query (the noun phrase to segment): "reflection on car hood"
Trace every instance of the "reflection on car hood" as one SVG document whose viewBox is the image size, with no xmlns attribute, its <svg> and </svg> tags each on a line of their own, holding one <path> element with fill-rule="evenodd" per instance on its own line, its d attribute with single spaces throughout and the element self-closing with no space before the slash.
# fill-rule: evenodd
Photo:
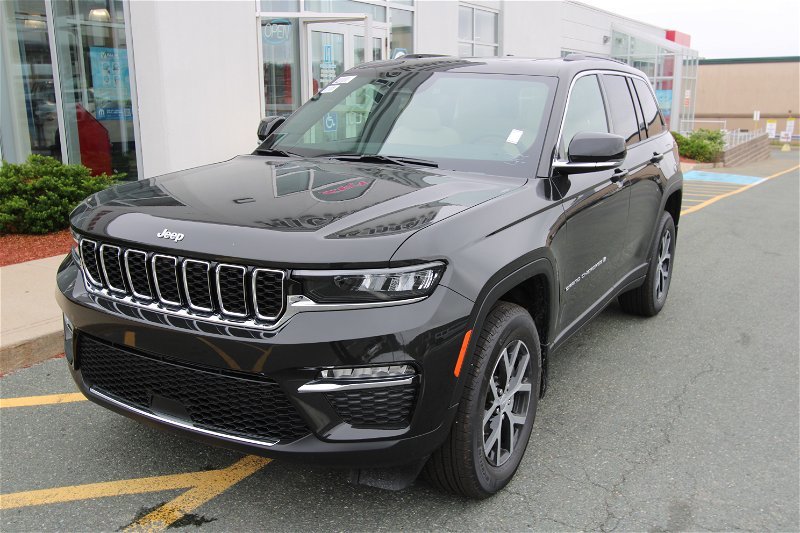
<svg viewBox="0 0 800 533">
<path fill-rule="evenodd" d="M 386 262 L 401 243 L 413 232 L 524 185 L 523 179 L 458 173 L 444 170 L 321 160 L 272 159 L 260 156 L 240 156 L 229 161 L 174 173 L 156 178 L 119 185 L 90 197 L 72 213 L 71 224 L 80 232 L 155 248 L 167 248 L 176 253 L 250 259 L 276 264 L 342 264 L 358 262 Z M 164 230 L 185 235 L 179 242 L 156 236 Z"/>
</svg>

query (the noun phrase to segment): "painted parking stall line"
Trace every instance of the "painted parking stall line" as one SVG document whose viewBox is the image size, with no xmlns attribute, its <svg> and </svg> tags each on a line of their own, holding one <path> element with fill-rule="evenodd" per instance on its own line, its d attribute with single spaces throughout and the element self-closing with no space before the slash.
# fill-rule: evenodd
<svg viewBox="0 0 800 533">
<path fill-rule="evenodd" d="M 697 171 L 690 171 L 684 174 L 684 194 L 682 199 L 683 207 L 680 214 L 688 214 L 699 210 L 730 196 L 743 192 L 766 181 L 800 169 L 800 164 L 766 177 L 761 177 L 721 173 Z"/>
<path fill-rule="evenodd" d="M 6 510 L 111 497 L 179 490 L 185 491 L 127 526 L 125 531 L 163 531 L 204 504 L 220 495 L 241 481 L 264 468 L 271 460 L 267 458 L 250 455 L 242 458 L 230 466 L 220 469 L 75 485 L 0 494 L 0 510 Z M 81 392 L 10 398 L 0 398 L 0 408 L 32 408 L 86 401 Z"/>
</svg>

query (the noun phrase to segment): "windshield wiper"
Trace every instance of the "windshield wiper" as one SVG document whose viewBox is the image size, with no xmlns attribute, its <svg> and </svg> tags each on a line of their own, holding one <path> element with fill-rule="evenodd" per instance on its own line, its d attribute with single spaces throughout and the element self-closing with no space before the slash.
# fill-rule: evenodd
<svg viewBox="0 0 800 533">
<path fill-rule="evenodd" d="M 259 154 L 268 156 L 291 157 L 298 157 L 299 155 L 294 153 L 283 150 L 268 148 L 258 148 L 254 151 Z"/>
<path fill-rule="evenodd" d="M 437 168 L 439 165 L 435 161 L 401 156 L 390 156 L 375 154 L 338 154 L 327 156 L 333 159 L 345 161 L 352 161 L 368 163 L 387 163 L 404 166 L 425 166 Z"/>
</svg>

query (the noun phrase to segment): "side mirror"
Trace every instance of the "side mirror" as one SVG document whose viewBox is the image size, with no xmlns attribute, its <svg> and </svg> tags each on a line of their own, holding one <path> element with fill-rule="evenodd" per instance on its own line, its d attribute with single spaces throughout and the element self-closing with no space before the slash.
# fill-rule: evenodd
<svg viewBox="0 0 800 533">
<path fill-rule="evenodd" d="M 258 127 L 257 134 L 259 140 L 263 141 L 281 125 L 285 121 L 285 117 L 281 116 L 269 116 L 262 119 L 261 120 Z"/>
<path fill-rule="evenodd" d="M 626 147 L 624 138 L 618 135 L 606 133 L 579 132 L 572 139 L 568 148 L 568 161 L 554 161 L 553 169 L 563 174 L 585 173 L 618 168 L 624 161 L 626 154 Z"/>
</svg>

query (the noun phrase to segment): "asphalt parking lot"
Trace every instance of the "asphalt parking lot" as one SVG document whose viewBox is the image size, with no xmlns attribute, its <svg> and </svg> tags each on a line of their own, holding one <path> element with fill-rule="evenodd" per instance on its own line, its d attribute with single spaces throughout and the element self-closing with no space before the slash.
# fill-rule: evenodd
<svg viewBox="0 0 800 533">
<path fill-rule="evenodd" d="M 771 180 L 734 184 L 704 180 L 690 184 L 697 200 L 684 204 L 670 296 L 663 313 L 651 320 L 631 318 L 612 305 L 552 358 L 550 392 L 540 406 L 527 454 L 511 486 L 487 501 L 474 502 L 438 493 L 422 480 L 408 490 L 396 493 L 349 485 L 343 472 L 251 457 L 190 442 L 143 426 L 78 398 L 63 361 L 58 358 L 0 379 L 0 484 L 0 527 L 4 531 L 159 529 L 168 526 L 223 530 L 578 530 L 752 530 L 795 531 L 799 529 L 798 330 L 798 186 L 797 151 L 738 169 L 735 173 Z"/>
</svg>

